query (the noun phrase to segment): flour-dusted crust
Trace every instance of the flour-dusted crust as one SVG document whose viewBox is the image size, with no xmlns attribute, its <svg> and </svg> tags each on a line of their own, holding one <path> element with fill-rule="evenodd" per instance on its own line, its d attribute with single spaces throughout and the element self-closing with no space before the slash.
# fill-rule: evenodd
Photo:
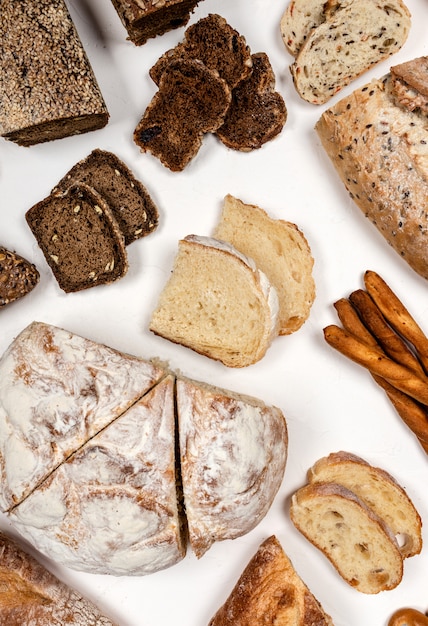
<svg viewBox="0 0 428 626">
<path fill-rule="evenodd" d="M 183 492 L 191 546 L 197 557 L 201 557 L 214 542 L 242 536 L 256 526 L 267 513 L 282 482 L 286 464 L 288 440 L 286 423 L 282 412 L 276 407 L 267 406 L 253 398 L 235 395 L 230 392 L 189 380 L 177 378 L 177 407 Z"/>
<path fill-rule="evenodd" d="M 17 507 L 10 513 L 10 519 L 21 534 L 46 555 L 71 568 L 94 573 L 116 575 L 143 575 L 169 567 L 183 558 L 185 553 L 176 487 L 175 457 L 174 378 L 170 375 L 158 384 L 139 401 L 88 442 L 63 464 Z"/>
<path fill-rule="evenodd" d="M 421 276 L 428 279 L 428 249 L 427 245 L 428 213 L 423 207 L 428 206 L 428 131 L 426 117 L 422 114 L 396 105 L 392 91 L 390 75 L 381 80 L 374 80 L 341 100 L 322 114 L 316 125 L 316 130 L 327 154 L 353 200 L 398 254 Z"/>
<path fill-rule="evenodd" d="M 59 328 L 39 322 L 33 322 L 21 332 L 0 359 L 0 509 L 6 512 L 24 498 L 60 464 L 88 440 L 125 411 L 164 375 L 163 370 L 151 363 L 117 351 Z"/>
<path fill-rule="evenodd" d="M 48 570 L 35 558 L 18 544 L 15 540 L 1 532 L 0 537 L 0 623 L 9 626 L 116 626 L 113 622 L 107 617 L 89 600 L 61 581 Z"/>
</svg>

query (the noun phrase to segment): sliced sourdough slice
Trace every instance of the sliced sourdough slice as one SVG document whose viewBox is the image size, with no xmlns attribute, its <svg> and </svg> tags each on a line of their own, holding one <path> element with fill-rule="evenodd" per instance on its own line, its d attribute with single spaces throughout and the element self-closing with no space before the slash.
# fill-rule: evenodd
<svg viewBox="0 0 428 626">
<path fill-rule="evenodd" d="M 43 480 L 72 453 L 131 406 L 164 376 L 164 370 L 150 362 L 117 351 L 54 326 L 34 321 L 20 333 L 0 359 L 0 419 L 2 426 L 0 433 L 0 508 L 4 512 L 21 502 Z"/>
<path fill-rule="evenodd" d="M 299 531 L 328 558 L 337 571 L 347 583 L 362 593 L 373 594 L 395 588 L 401 581 L 403 573 L 403 559 L 396 540 L 391 530 L 380 517 L 349 489 L 335 483 L 313 483 L 300 488 L 292 497 L 290 511 L 291 520 Z"/>
<path fill-rule="evenodd" d="M 0 308 L 19 299 L 31 292 L 38 283 L 40 279 L 40 275 L 35 265 L 31 263 L 26 259 L 15 252 L 11 251 L 0 245 Z"/>
<path fill-rule="evenodd" d="M 170 277 L 159 297 L 158 303 L 152 315 L 149 328 L 152 332 L 171 341 L 188 347 L 229 367 L 244 367 L 259 361 L 265 354 L 273 339 L 278 333 L 278 295 L 266 277 L 255 265 L 253 261 L 239 252 L 231 245 L 213 238 L 190 235 L 179 242 L 178 251 Z"/>
<path fill-rule="evenodd" d="M 217 72 L 227 83 L 232 90 L 241 80 L 249 76 L 251 72 L 252 62 L 251 53 L 244 37 L 228 24 L 222 16 L 215 14 L 210 14 L 188 27 L 184 35 L 184 40 L 173 49 L 167 51 L 150 70 L 150 76 L 158 86 L 161 75 L 170 62 L 179 58 L 199 60 L 208 68 Z"/>
<path fill-rule="evenodd" d="M 50 626 L 114 626 L 116 625 L 106 616 L 89 600 L 60 580 L 26 550 L 14 539 L 0 532 L 0 623 L 9 626 L 25 625 Z"/>
<path fill-rule="evenodd" d="M 72 569 L 100 574 L 137 576 L 149 574 L 169 567 L 181 560 L 186 553 L 177 499 L 175 452 L 174 376 L 167 376 L 141 399 L 78 450 L 21 503 L 10 512 L 9 518 L 20 533 L 45 555 Z"/>
<path fill-rule="evenodd" d="M 208 68 L 199 60 L 178 59 L 168 65 L 162 73 L 158 89 L 133 132 L 134 143 L 144 152 L 150 152 L 172 171 L 182 171 L 200 149 L 204 134 L 216 131 L 223 122 L 231 100 L 231 92 L 226 82 L 219 77 L 218 73 Z"/>
<path fill-rule="evenodd" d="M 123 277 L 129 269 L 124 238 L 117 222 L 104 198 L 93 189 L 83 184 L 75 184 L 62 194 L 50 195 L 29 209 L 26 214 L 26 220 L 54 275 L 61 289 L 67 293 L 78 291 L 102 284 L 109 284 Z"/>
<path fill-rule="evenodd" d="M 143 184 L 135 177 L 131 171 L 115 154 L 99 149 L 95 149 L 85 158 L 72 167 L 51 192 L 55 194 L 64 192 L 75 183 L 82 183 L 96 190 L 107 202 L 124 236 L 126 245 L 153 232 L 157 227 L 159 218 L 158 211 L 149 193 Z"/>
<path fill-rule="evenodd" d="M 320 482 L 331 482 L 339 484 L 351 490 L 373 510 L 377 515 L 383 519 L 397 537 L 401 553 L 404 558 L 419 554 L 422 548 L 421 519 L 412 502 L 405 491 L 390 474 L 382 469 L 374 467 L 356 455 L 341 451 L 318 460 L 308 471 L 308 478 L 311 483 Z"/>
<path fill-rule="evenodd" d="M 187 518 L 190 544 L 195 555 L 199 558 L 209 549 L 214 542 L 237 538 L 249 532 L 263 519 L 271 506 L 281 484 L 286 466 L 288 441 L 286 421 L 280 409 L 266 405 L 258 399 L 238 394 L 201 383 L 178 377 L 176 394 L 181 468 L 184 502 Z"/>
<path fill-rule="evenodd" d="M 294 569 L 293 565 L 275 536 L 271 536 L 262 543 L 242 573 L 226 601 L 209 622 L 209 626 L 253 626 L 257 624 L 276 624 L 280 626 L 334 626 L 330 616 L 326 614 L 320 604 Z"/>
<path fill-rule="evenodd" d="M 280 23 L 280 30 L 283 42 L 287 50 L 292 56 L 296 57 L 311 31 L 318 26 L 324 21 L 326 16 L 325 11 L 326 0 L 291 0 L 287 6 L 282 16 Z"/>
<path fill-rule="evenodd" d="M 221 215 L 213 236 L 226 241 L 248 257 L 252 258 L 256 264 L 266 275 L 277 291 L 279 299 L 279 334 L 284 335 L 292 333 L 299 329 L 308 318 L 315 296 L 315 285 L 312 273 L 314 262 L 309 245 L 304 235 L 295 224 L 284 220 L 271 218 L 264 210 L 254 205 L 246 204 L 229 194 L 225 197 Z"/>
<path fill-rule="evenodd" d="M 332 10 L 325 21 L 311 31 L 290 69 L 296 89 L 302 99 L 315 104 L 323 104 L 349 83 L 369 69 L 398 51 L 405 43 L 410 29 L 411 19 L 409 11 L 401 0 L 395 0 L 377 3 L 372 0 L 349 0 L 339 4 L 336 11 Z"/>
<path fill-rule="evenodd" d="M 287 109 L 282 95 L 275 90 L 275 76 L 268 57 L 265 53 L 252 54 L 252 71 L 249 77 L 241 81 L 232 91 L 232 101 L 221 127 L 215 133 L 226 146 L 235 150 L 248 151 L 261 148 L 263 144 L 275 138 L 282 130 L 287 118 Z"/>
</svg>

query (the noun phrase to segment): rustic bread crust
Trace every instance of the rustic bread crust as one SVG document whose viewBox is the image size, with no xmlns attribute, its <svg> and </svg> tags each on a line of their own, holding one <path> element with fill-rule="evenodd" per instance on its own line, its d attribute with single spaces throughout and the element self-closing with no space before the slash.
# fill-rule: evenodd
<svg viewBox="0 0 428 626">
<path fill-rule="evenodd" d="M 0 246 L 0 308 L 19 299 L 31 292 L 38 283 L 40 279 L 40 275 L 35 265 L 31 263 L 17 253 Z"/>
</svg>

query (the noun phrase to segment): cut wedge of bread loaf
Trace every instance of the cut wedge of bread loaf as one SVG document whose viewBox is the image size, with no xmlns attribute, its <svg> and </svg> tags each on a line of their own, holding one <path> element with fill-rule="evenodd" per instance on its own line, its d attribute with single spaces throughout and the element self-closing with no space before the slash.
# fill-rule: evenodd
<svg viewBox="0 0 428 626">
<path fill-rule="evenodd" d="M 421 519 L 412 502 L 404 490 L 389 473 L 382 469 L 374 467 L 356 455 L 341 451 L 320 459 L 308 470 L 308 478 L 311 483 L 326 482 L 333 482 L 341 485 L 351 490 L 362 500 L 380 517 L 384 520 L 398 539 L 401 553 L 403 557 L 409 557 L 419 553 L 422 548 Z"/>
<path fill-rule="evenodd" d="M 318 601 L 313 595 L 297 573 L 278 540 L 275 536 L 271 536 L 262 543 L 242 573 L 226 601 L 209 622 L 209 626 L 252 626 L 264 624 L 274 624 L 280 626 L 334 626 L 330 616 L 326 614 Z"/>
<path fill-rule="evenodd" d="M 244 367 L 259 361 L 265 354 L 273 339 L 278 333 L 278 316 L 279 306 L 277 293 L 263 272 L 256 267 L 255 263 L 229 244 L 213 238 L 190 235 L 180 241 L 171 276 L 163 289 L 151 318 L 149 327 L 152 332 L 171 341 L 188 347 L 199 353 L 219 361 L 230 367 Z"/>
<path fill-rule="evenodd" d="M 335 4 L 321 24 L 310 31 L 304 44 L 300 49 L 290 69 L 296 90 L 303 99 L 314 104 L 323 104 L 349 83 L 369 69 L 398 51 L 404 44 L 407 39 L 411 23 L 411 17 L 408 9 L 401 0 L 389 0 L 385 2 L 377 2 L 373 0 L 346 0 Z"/>
<path fill-rule="evenodd" d="M 401 582 L 403 574 L 403 559 L 395 537 L 390 529 L 380 517 L 349 489 L 335 483 L 312 483 L 301 488 L 293 494 L 290 509 L 291 520 L 299 531 L 329 559 L 338 572 L 347 583 L 360 592 L 368 594 L 376 594 L 385 590 L 394 589 Z"/>
<path fill-rule="evenodd" d="M 26 259 L 15 252 L 0 245 L 0 308 L 21 298 L 30 293 L 39 282 L 40 278 L 40 274 L 35 265 L 31 263 Z"/>
<path fill-rule="evenodd" d="M 214 237 L 226 241 L 248 257 L 252 258 L 256 264 L 266 275 L 275 288 L 279 298 L 279 335 L 286 335 L 294 332 L 300 328 L 308 318 L 315 296 L 315 285 L 312 273 L 314 262 L 309 245 L 303 233 L 294 223 L 270 217 L 267 212 L 257 206 L 245 203 L 229 194 L 225 197 L 220 218 L 214 233 Z"/>
</svg>

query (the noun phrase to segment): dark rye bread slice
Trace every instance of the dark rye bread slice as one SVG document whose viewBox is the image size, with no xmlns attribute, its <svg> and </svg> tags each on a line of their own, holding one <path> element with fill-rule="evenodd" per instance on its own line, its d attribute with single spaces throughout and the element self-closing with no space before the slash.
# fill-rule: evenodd
<svg viewBox="0 0 428 626">
<path fill-rule="evenodd" d="M 216 133 L 220 140 L 229 148 L 242 151 L 250 151 L 258 148 L 278 135 L 282 130 L 287 118 L 287 110 L 283 97 L 275 89 L 275 76 L 267 54 L 263 53 L 252 54 L 252 71 L 250 75 L 239 83 L 232 91 L 232 101 L 222 125 Z"/>
<path fill-rule="evenodd" d="M 149 39 L 185 25 L 189 20 L 191 14 L 201 0 L 144 0 L 144 2 L 137 0 L 112 0 L 112 3 L 116 10 L 128 34 L 128 39 L 136 45 L 142 45 Z"/>
<path fill-rule="evenodd" d="M 26 295 L 38 284 L 40 277 L 39 273 L 36 267 L 24 258 L 14 252 L 9 250 L 0 245 L 0 307 L 4 306 Z"/>
<path fill-rule="evenodd" d="M 1 5 L 0 34 L 0 135 L 20 145 L 27 146 L 99 129 L 108 123 L 109 114 L 92 69 L 67 8 L 64 0 L 34 0 L 30 2 L 17 2 L 13 0 L 2 0 Z"/>
<path fill-rule="evenodd" d="M 250 75 L 252 63 L 251 53 L 244 37 L 228 24 L 224 17 L 216 14 L 211 14 L 201 19 L 186 30 L 183 41 L 160 57 L 149 73 L 154 82 L 158 85 L 163 72 L 170 62 L 178 58 L 198 59 L 204 63 L 209 69 L 216 70 L 232 89 L 242 80 Z"/>
<path fill-rule="evenodd" d="M 26 220 L 38 243 L 61 289 L 67 293 L 79 291 L 101 284 L 108 284 L 124 276 L 128 268 L 128 263 L 123 235 L 105 200 L 93 189 L 82 184 L 72 186 L 63 194 L 51 195 L 30 208 L 26 214 Z"/>
<path fill-rule="evenodd" d="M 88 156 L 77 163 L 60 181 L 52 191 L 53 194 L 65 192 L 73 183 L 82 183 L 96 190 L 107 202 L 125 238 L 125 246 L 153 232 L 158 225 L 159 216 L 157 208 L 144 185 L 136 179 L 131 171 L 115 154 L 95 148 Z"/>
<path fill-rule="evenodd" d="M 182 171 L 197 153 L 201 145 L 204 133 L 215 132 L 223 122 L 231 101 L 231 93 L 227 83 L 200 61 L 178 59 L 168 64 L 162 74 L 158 89 L 134 131 L 134 140 L 143 152 L 150 152 L 172 171 Z"/>
</svg>

